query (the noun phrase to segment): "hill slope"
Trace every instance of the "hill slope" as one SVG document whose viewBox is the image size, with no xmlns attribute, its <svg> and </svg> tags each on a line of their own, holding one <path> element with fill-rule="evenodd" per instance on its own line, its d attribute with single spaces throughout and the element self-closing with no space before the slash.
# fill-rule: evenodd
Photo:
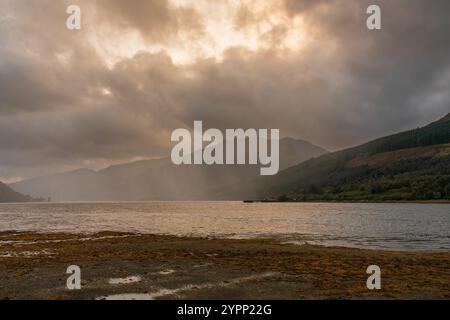
<svg viewBox="0 0 450 320">
<path fill-rule="evenodd" d="M 8 186 L 0 182 L 0 203 L 24 202 L 30 202 L 35 200 L 35 199 L 17 192 L 12 189 Z"/>
<path fill-rule="evenodd" d="M 280 174 L 272 179 L 259 179 L 255 184 L 262 186 L 255 192 L 244 195 L 254 197 L 291 199 L 299 201 L 324 200 L 353 201 L 365 200 L 370 201 L 411 200 L 450 199 L 450 113 L 443 118 L 427 126 L 378 139 L 357 147 L 325 155 L 280 172 Z M 248 185 L 248 190 L 254 190 L 254 186 Z"/>
<path fill-rule="evenodd" d="M 14 189 L 31 195 L 49 197 L 56 201 L 128 201 L 151 200 L 208 200 L 229 199 L 229 192 L 224 186 L 254 179 L 259 175 L 259 166 L 174 166 L 169 158 L 140 161 L 110 167 L 99 171 L 86 170 L 86 169 L 27 180 L 11 185 Z M 313 157 L 319 156 L 327 152 L 323 149 L 303 140 L 283 139 L 280 142 L 280 165 L 281 169 L 300 163 Z"/>
</svg>

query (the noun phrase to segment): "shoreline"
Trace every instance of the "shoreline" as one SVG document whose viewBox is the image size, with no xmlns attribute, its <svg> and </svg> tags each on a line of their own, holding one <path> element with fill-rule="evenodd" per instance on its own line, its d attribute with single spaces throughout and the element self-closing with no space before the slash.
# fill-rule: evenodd
<svg viewBox="0 0 450 320">
<path fill-rule="evenodd" d="M 348 200 L 342 201 L 317 200 L 311 201 L 289 201 L 267 200 L 245 200 L 240 201 L 247 204 L 256 203 L 285 203 L 289 204 L 302 203 L 320 203 L 331 204 L 335 203 L 340 204 L 450 204 L 450 200 L 414 200 L 408 201 L 410 200 L 388 201 L 377 201 L 369 200 L 371 201 L 360 200 L 356 200 L 352 201 Z"/>
<path fill-rule="evenodd" d="M 264 203 L 297 204 L 295 203 L 304 204 L 312 203 L 339 204 L 450 204 L 450 200 L 406 200 L 390 201 L 358 200 L 350 201 L 352 200 L 336 201 L 324 200 L 302 201 L 289 201 L 267 200 L 255 200 L 249 199 L 247 200 L 140 200 L 134 201 L 130 200 L 124 201 L 111 201 L 107 200 L 91 201 L 58 201 L 26 202 L 0 202 L 0 205 L 12 205 L 35 204 L 74 204 L 81 203 L 79 204 L 88 203 L 159 203 L 169 203 L 173 202 L 175 203 L 198 202 L 222 202 L 241 203 L 248 204 L 257 203 L 259 204 Z"/>
<path fill-rule="evenodd" d="M 0 231 L 0 251 L 2 242 L 8 242 L 2 239 L 11 235 L 20 236 L 25 236 L 31 234 L 45 236 L 52 238 L 62 235 L 70 235 L 76 239 L 89 239 L 93 236 L 100 234 L 119 234 L 134 237 L 165 237 L 179 239 L 193 239 L 201 241 L 266 241 L 268 240 L 276 242 L 282 245 L 307 246 L 321 248 L 362 250 L 369 251 L 397 253 L 437 253 L 450 252 L 450 248 L 415 248 L 401 247 L 363 246 L 348 244 L 331 244 L 319 243 L 319 240 L 297 239 L 286 239 L 275 235 L 269 236 L 241 237 L 233 237 L 209 235 L 209 236 L 176 234 L 152 233 L 125 231 L 115 231 L 111 230 L 84 232 L 65 231 L 13 230 Z"/>
<path fill-rule="evenodd" d="M 450 299 L 450 271 L 450 251 L 395 251 L 289 244 L 268 238 L 246 240 L 198 238 L 111 232 L 104 232 L 87 235 L 68 233 L 43 233 L 10 231 L 0 233 L 0 299 L 132 299 L 269 299 Z M 69 265 L 79 265 L 82 271 L 82 290 L 69 291 L 64 287 L 67 279 L 66 270 Z M 369 291 L 366 286 L 366 267 L 378 264 L 382 271 L 382 290 Z"/>
</svg>

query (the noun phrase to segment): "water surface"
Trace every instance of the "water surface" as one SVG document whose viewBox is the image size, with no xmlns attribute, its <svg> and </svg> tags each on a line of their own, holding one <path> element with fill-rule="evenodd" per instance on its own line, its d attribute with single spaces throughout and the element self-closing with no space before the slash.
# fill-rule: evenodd
<svg viewBox="0 0 450 320">
<path fill-rule="evenodd" d="M 0 231 L 24 231 L 89 233 L 103 231 L 113 231 L 190 236 L 236 238 L 277 237 L 287 242 L 368 248 L 401 249 L 419 250 L 424 249 L 450 249 L 450 204 L 352 204 L 330 203 L 262 203 L 246 204 L 238 202 L 147 202 L 143 203 L 52 203 L 30 204 L 0 204 Z"/>
</svg>

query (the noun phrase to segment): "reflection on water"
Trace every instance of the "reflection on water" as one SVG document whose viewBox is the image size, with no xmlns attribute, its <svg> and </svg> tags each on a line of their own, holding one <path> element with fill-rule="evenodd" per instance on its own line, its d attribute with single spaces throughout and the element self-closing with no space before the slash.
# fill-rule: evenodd
<svg viewBox="0 0 450 320">
<path fill-rule="evenodd" d="M 360 247 L 400 249 L 450 249 L 450 205 L 442 204 L 349 204 L 327 203 L 261 203 L 247 204 L 236 202 L 149 202 L 145 203 L 112 203 L 0 204 L 0 231 L 62 231 L 82 233 L 88 233 L 100 231 L 117 231 L 195 236 L 243 238 L 262 237 L 277 237 L 287 242 Z"/>
</svg>

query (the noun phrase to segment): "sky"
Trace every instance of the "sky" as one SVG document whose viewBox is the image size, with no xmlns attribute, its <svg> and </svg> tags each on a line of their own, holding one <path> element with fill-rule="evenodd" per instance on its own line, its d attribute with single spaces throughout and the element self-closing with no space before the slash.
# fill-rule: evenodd
<svg viewBox="0 0 450 320">
<path fill-rule="evenodd" d="M 79 168 L 99 169 L 112 164 L 168 155 L 172 130 L 192 127 L 195 120 L 202 120 L 205 128 L 255 128 L 280 129 L 281 136 L 304 139 L 330 150 L 336 150 L 359 144 L 378 137 L 427 124 L 450 112 L 450 0 L 189 0 L 0 0 L 0 180 L 6 182 Z M 70 30 L 66 28 L 67 7 L 73 4 L 80 6 L 82 13 L 82 30 Z M 367 30 L 367 6 L 378 4 L 382 11 L 382 30 Z"/>
</svg>

